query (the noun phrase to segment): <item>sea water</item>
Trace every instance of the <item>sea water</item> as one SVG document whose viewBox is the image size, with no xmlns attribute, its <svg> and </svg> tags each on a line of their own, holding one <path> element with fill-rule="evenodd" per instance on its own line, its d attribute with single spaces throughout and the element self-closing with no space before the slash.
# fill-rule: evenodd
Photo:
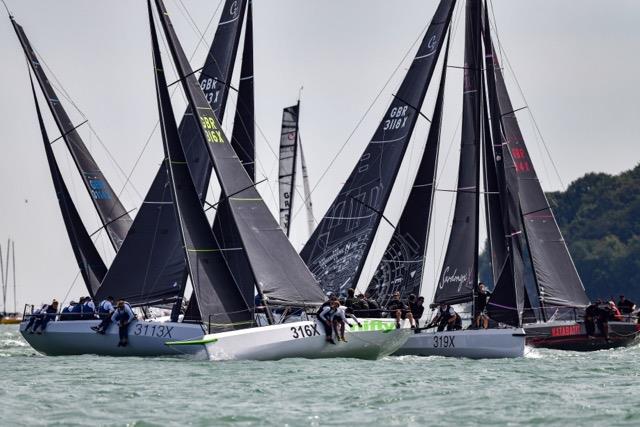
<svg viewBox="0 0 640 427">
<path fill-rule="evenodd" d="M 473 360 L 432 357 L 388 357 L 378 361 L 346 359 L 307 360 L 291 359 L 274 362 L 204 362 L 171 357 L 149 358 L 118 358 L 89 355 L 81 356 L 47 357 L 38 354 L 21 338 L 16 326 L 0 326 L 0 425 L 119 426 L 247 426 L 252 425 L 285 426 L 364 425 L 369 426 L 438 425 L 477 426 L 542 425 L 546 426 L 623 425 L 640 426 L 640 347 L 584 353 L 528 349 L 524 359 Z"/>
</svg>

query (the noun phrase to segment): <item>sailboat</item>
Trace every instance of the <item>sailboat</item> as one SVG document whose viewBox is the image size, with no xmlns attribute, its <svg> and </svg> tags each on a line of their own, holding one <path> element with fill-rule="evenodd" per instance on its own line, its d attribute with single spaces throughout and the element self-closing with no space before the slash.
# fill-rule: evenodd
<svg viewBox="0 0 640 427">
<path fill-rule="evenodd" d="M 307 216 L 307 223 L 309 235 L 313 234 L 314 221 L 312 201 L 307 167 L 299 131 L 300 100 L 296 104 L 283 109 L 279 155 L 279 190 L 280 224 L 288 238 L 290 234 L 291 216 L 296 193 L 297 159 L 299 154 L 303 182 L 304 200 Z"/>
<path fill-rule="evenodd" d="M 156 0 L 158 15 L 189 105 L 196 116 L 201 134 L 222 192 L 217 207 L 217 215 L 225 231 L 223 238 L 235 242 L 235 247 L 229 249 L 210 228 L 189 172 L 190 163 L 184 154 L 166 85 L 150 0 L 148 0 L 149 20 L 151 29 L 156 85 L 162 133 L 173 198 L 190 275 L 198 300 L 201 315 L 209 317 L 209 323 L 217 330 L 196 340 L 177 341 L 166 343 L 174 347 L 202 345 L 211 360 L 275 360 L 291 357 L 321 358 L 330 357 L 351 357 L 375 359 L 392 353 L 406 341 L 411 330 L 407 328 L 397 328 L 393 320 L 364 319 L 348 331 L 348 341 L 337 345 L 329 344 L 319 320 L 296 320 L 316 310 L 324 302 L 324 294 L 280 227 L 257 191 L 254 183 L 230 144 L 193 73 L 175 33 L 170 19 L 162 0 Z M 238 280 L 228 259 L 228 252 L 242 253 L 254 279 L 252 284 Z M 254 326 L 255 299 L 246 297 L 253 296 L 255 283 L 269 326 Z M 204 302 L 200 290 L 210 289 L 209 299 Z M 292 322 L 283 322 L 286 312 L 292 312 Z M 275 323 L 276 310 L 280 310 L 281 322 Z"/>
<path fill-rule="evenodd" d="M 125 299 L 135 307 L 140 307 L 140 318 L 131 323 L 129 347 L 117 347 L 117 328 L 111 326 L 105 335 L 99 335 L 90 329 L 98 324 L 98 320 L 51 321 L 43 335 L 24 334 L 29 311 L 21 328 L 24 338 L 39 352 L 50 355 L 91 354 L 133 356 L 150 356 L 199 352 L 200 348 L 182 348 L 178 351 L 163 344 L 167 341 L 196 338 L 208 330 L 198 312 L 196 298 L 191 297 L 189 309 L 183 317 L 180 313 L 187 277 L 186 265 L 169 185 L 168 171 L 162 164 L 135 218 L 131 220 L 79 135 L 76 126 L 71 122 L 38 60 L 22 27 L 10 16 L 11 21 L 20 41 L 32 71 L 36 77 L 62 136 L 74 159 L 116 252 L 116 256 L 108 270 L 85 227 L 65 185 L 50 145 L 33 85 L 32 89 L 47 158 L 66 229 L 89 295 L 97 300 L 112 296 Z M 200 84 L 212 108 L 221 119 L 224 112 L 245 12 L 249 8 L 246 1 L 226 0 L 217 30 L 199 79 Z M 200 199 L 203 204 L 212 170 L 205 149 L 199 142 L 200 137 L 192 113 L 187 109 L 179 128 L 187 156 L 195 163 L 191 171 Z M 252 124 L 253 92 L 250 79 L 244 79 L 240 85 L 243 109 L 236 112 Z M 248 17 L 248 27 L 243 56 L 243 75 L 252 75 L 251 21 Z M 145 316 L 149 307 L 161 304 L 172 304 L 174 308 L 169 319 L 157 319 Z M 234 132 L 234 145 L 244 144 L 253 126 L 243 127 L 244 133 Z"/>
</svg>

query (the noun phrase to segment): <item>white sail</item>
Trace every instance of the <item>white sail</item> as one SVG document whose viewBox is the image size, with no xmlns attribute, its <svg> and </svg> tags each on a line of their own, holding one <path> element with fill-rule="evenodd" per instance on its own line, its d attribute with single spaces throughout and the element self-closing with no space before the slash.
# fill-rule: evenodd
<svg viewBox="0 0 640 427">
<path fill-rule="evenodd" d="M 315 226 L 315 220 L 313 212 L 313 206 L 311 198 L 311 194 L 309 182 L 308 173 L 302 145 L 300 137 L 298 135 L 298 141 L 300 154 L 302 175 L 303 180 L 304 200 L 306 208 L 307 214 L 307 220 L 309 236 L 312 234 Z"/>
</svg>

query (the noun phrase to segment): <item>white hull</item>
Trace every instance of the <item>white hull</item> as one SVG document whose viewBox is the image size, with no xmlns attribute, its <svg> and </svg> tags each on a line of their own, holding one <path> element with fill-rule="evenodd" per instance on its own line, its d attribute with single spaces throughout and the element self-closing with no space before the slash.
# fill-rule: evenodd
<svg viewBox="0 0 640 427">
<path fill-rule="evenodd" d="M 348 342 L 327 343 L 322 325 L 313 321 L 302 321 L 206 335 L 200 341 L 205 348 L 210 360 L 277 360 L 287 358 L 333 358 L 337 357 L 356 358 L 375 360 L 393 353 L 405 343 L 412 330 L 406 327 L 396 329 L 394 319 L 360 319 L 363 327 L 347 328 L 345 336 Z"/>
<path fill-rule="evenodd" d="M 203 330 L 201 326 L 197 324 L 135 320 L 130 324 L 128 332 L 129 343 L 127 347 L 118 347 L 119 338 L 118 327 L 112 323 L 108 328 L 105 335 L 97 334 L 90 327 L 100 325 L 100 320 L 75 320 L 73 321 L 50 321 L 42 335 L 25 333 L 26 322 L 21 323 L 20 331 L 24 338 L 36 351 L 50 356 L 92 354 L 110 356 L 158 356 L 187 354 L 192 355 L 203 354 L 201 346 L 186 346 L 178 348 L 166 346 L 165 342 L 175 340 L 183 340 L 194 339 L 202 336 Z"/>
<path fill-rule="evenodd" d="M 483 358 L 508 358 L 523 357 L 525 348 L 525 334 L 522 328 L 516 329 L 489 329 L 434 332 L 423 332 L 411 335 L 407 341 L 394 355 L 442 356 L 447 357 L 462 357 L 478 359 Z"/>
</svg>

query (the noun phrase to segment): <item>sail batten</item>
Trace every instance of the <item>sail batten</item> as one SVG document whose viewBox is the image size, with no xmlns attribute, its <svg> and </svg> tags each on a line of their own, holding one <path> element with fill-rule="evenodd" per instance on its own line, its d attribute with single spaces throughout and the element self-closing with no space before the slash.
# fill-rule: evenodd
<svg viewBox="0 0 640 427">
<path fill-rule="evenodd" d="M 384 211 L 418 117 L 428 87 L 431 80 L 455 4 L 455 0 L 442 0 L 439 5 L 406 75 L 370 142 L 336 198 L 302 250 L 301 255 L 326 292 L 345 293 L 347 289 L 356 286 L 382 216 L 376 213 Z"/>
<path fill-rule="evenodd" d="M 268 303 L 304 304 L 320 304 L 325 298 L 320 288 L 292 246 L 255 188 L 251 179 L 235 154 L 215 115 L 195 78 L 190 74 L 191 68 L 179 42 L 162 0 L 156 0 L 156 4 L 168 44 L 190 106 L 197 113 L 200 132 L 222 190 L 222 202 L 219 206 L 228 211 L 227 224 L 236 230 L 240 245 L 245 250 L 246 258 L 257 287 Z M 225 198 L 229 194 L 237 194 L 231 198 Z"/>
</svg>

